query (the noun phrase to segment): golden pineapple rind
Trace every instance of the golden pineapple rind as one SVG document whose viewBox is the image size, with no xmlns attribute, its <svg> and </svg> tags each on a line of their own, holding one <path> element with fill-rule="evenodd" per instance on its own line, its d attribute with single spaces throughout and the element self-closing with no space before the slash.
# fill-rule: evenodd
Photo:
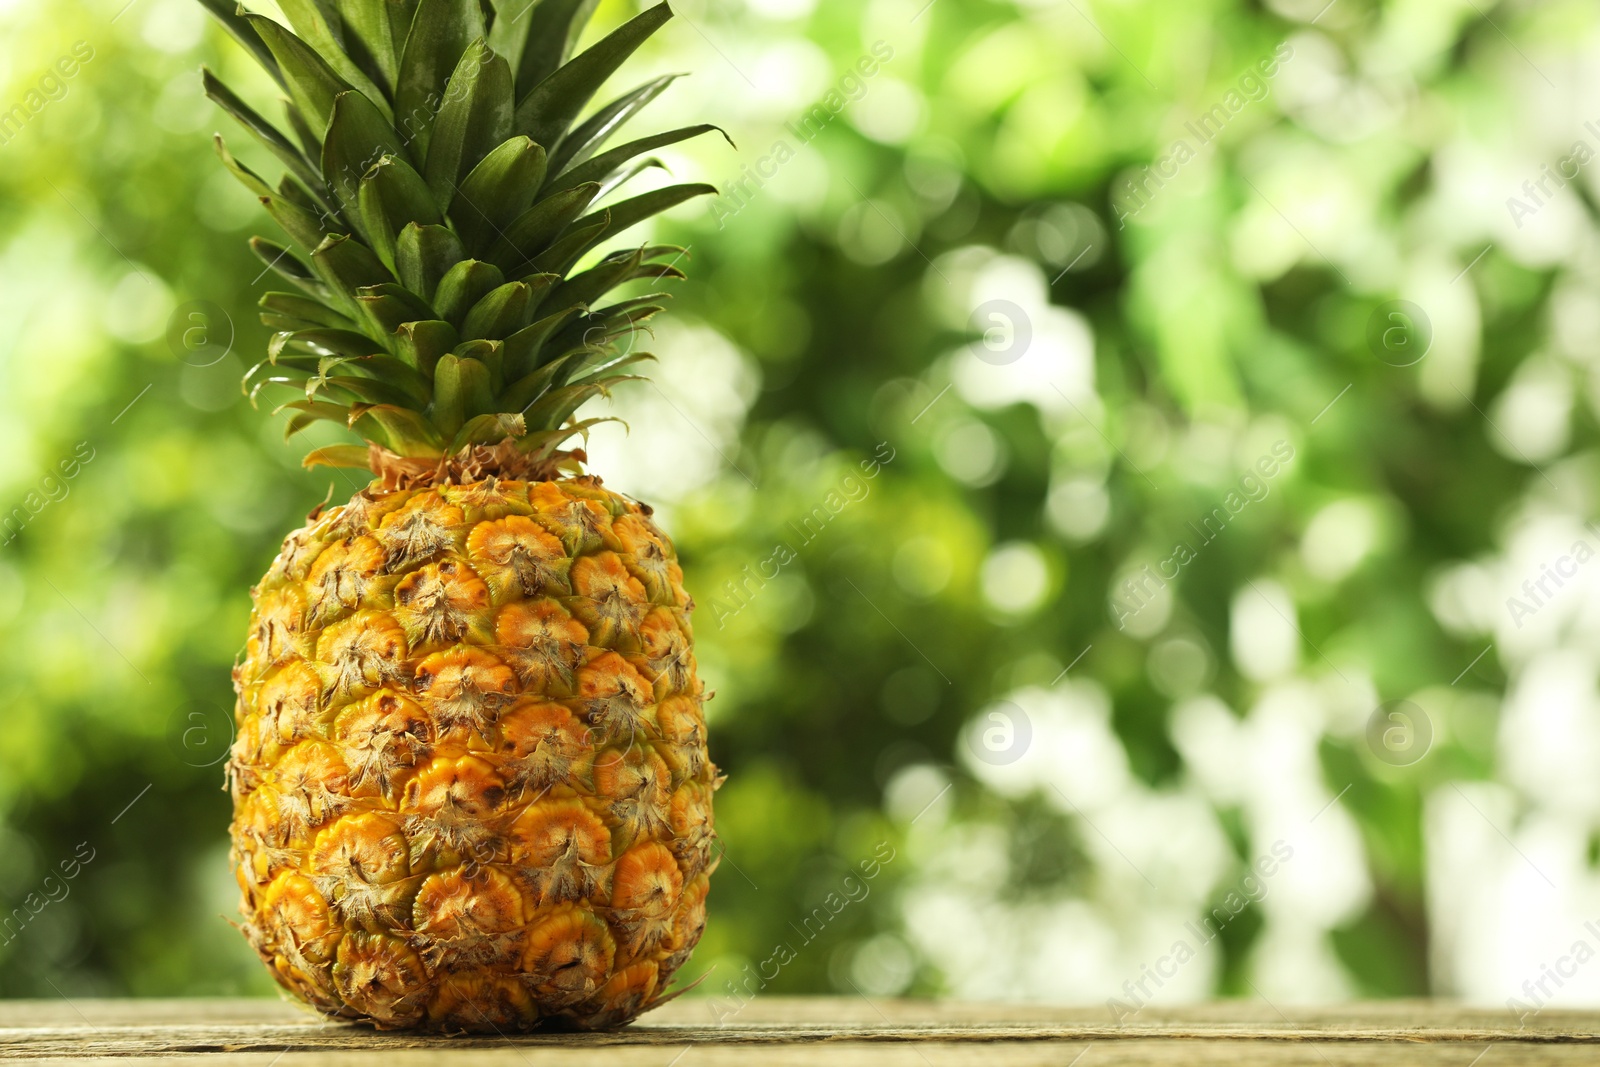
<svg viewBox="0 0 1600 1067">
<path fill-rule="evenodd" d="M 322 1012 L 391 1028 L 504 1032 L 551 1023 L 588 1028 L 620 1025 L 654 1005 L 701 936 L 712 855 L 711 795 L 719 780 L 706 752 L 702 687 L 696 674 L 688 598 L 671 542 L 651 521 L 649 509 L 581 477 L 545 482 L 498 481 L 387 492 L 373 487 L 294 533 L 257 589 L 246 651 L 234 673 L 238 733 L 228 768 L 234 801 L 233 859 L 242 894 L 243 930 L 280 984 Z"/>
</svg>

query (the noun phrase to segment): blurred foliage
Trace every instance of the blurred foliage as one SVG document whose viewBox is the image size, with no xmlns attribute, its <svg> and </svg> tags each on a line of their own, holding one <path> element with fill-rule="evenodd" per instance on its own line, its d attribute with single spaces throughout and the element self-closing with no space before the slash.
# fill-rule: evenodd
<svg viewBox="0 0 1600 1067">
<path fill-rule="evenodd" d="M 1489 552 L 1526 493 L 1587 502 L 1594 416 L 1574 403 L 1600 330 L 1593 314 L 1557 337 L 1563 293 L 1596 274 L 1590 191 L 1573 186 L 1520 228 L 1502 202 L 1582 132 L 1541 73 L 1597 34 L 1593 9 L 1568 2 L 1482 11 L 1470 2 L 903 0 L 688 0 L 642 68 L 695 70 L 639 128 L 713 120 L 740 146 L 698 146 L 667 161 L 739 197 L 662 224 L 693 258 L 660 338 L 660 383 L 617 398 L 633 432 L 596 435 L 595 471 L 662 508 L 686 561 L 713 717 L 712 754 L 730 776 L 716 809 L 727 852 L 694 975 L 716 965 L 705 995 L 767 957 L 865 859 L 896 857 L 767 988 L 1109 997 L 1172 938 L 1128 933 L 1133 903 L 1181 922 L 1212 907 L 1272 840 L 1270 812 L 1304 799 L 1353 833 L 1333 882 L 1357 886 L 1325 908 L 1249 908 L 1193 996 L 1261 989 L 1400 996 L 1433 991 L 1424 799 L 1444 782 L 1493 776 L 1501 664 L 1477 625 L 1450 623 L 1432 584 L 1445 566 Z M 199 92 L 201 61 L 268 99 L 262 79 L 189 0 L 1 1 L 0 114 L 37 88 L 44 105 L 0 136 L 1 514 L 25 516 L 0 556 L 0 915 L 21 904 L 84 842 L 94 857 L 0 954 L 0 995 L 266 993 L 271 983 L 235 931 L 221 775 L 231 665 L 248 613 L 248 588 L 330 485 L 235 386 L 268 338 L 252 309 L 267 284 L 243 239 L 271 225 L 210 153 L 211 130 L 254 157 Z M 961 974 L 916 904 L 948 889 L 998 968 L 1029 953 L 999 927 L 1084 908 L 1116 944 L 1061 979 Z M 1317 708 L 1308 764 L 1278 793 L 1246 752 L 1187 743 L 1182 722 L 1222 735 L 1286 685 Z M 984 710 L 1027 691 L 1105 708 L 1105 734 L 1035 731 L 1031 779 L 972 757 Z M 1422 703 L 1436 734 L 1425 761 L 1398 769 L 1375 758 L 1364 729 L 1380 701 Z M 1431 321 L 1432 349 L 1413 367 L 1368 342 L 1373 314 L 1395 297 L 1416 301 Z M 1309 931 L 1338 980 L 1300 985 L 1250 961 L 1275 928 Z M 1281 440 L 1294 455 L 1211 544 L 1193 531 Z M 1202 145 L 1189 128 L 1287 41 L 1293 56 Z M 1119 628 L 1128 581 L 1185 540 L 1197 558 Z M 234 334 L 230 355 L 202 367 L 167 340 L 171 322 Z M 1569 403 L 1508 400 L 1535 361 L 1563 384 Z M 790 125 L 837 90 L 856 97 L 807 144 Z M 1199 831 L 1152 808 L 1120 820 L 1117 797 L 1199 805 Z M 1010 363 L 980 336 L 1022 322 L 1033 342 Z M 1126 783 L 1097 800 L 1072 788 L 1126 762 Z M 1153 185 L 1146 173 L 1183 137 L 1199 151 Z M 776 578 L 749 577 L 783 543 L 796 550 Z M 49 72 L 79 41 L 92 57 L 55 82 Z M 882 41 L 894 54 L 869 76 L 849 74 Z M 990 300 L 1009 300 L 1018 322 L 977 314 Z M 616 24 L 634 5 L 606 0 L 598 27 Z M 1130 218 L 1130 182 L 1154 191 Z"/>
</svg>

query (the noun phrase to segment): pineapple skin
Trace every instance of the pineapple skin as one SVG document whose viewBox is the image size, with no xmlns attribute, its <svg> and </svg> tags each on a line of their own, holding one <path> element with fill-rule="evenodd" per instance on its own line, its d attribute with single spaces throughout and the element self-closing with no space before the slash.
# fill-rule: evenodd
<svg viewBox="0 0 1600 1067">
<path fill-rule="evenodd" d="M 232 858 L 242 892 L 243 931 L 281 985 L 323 1013 L 391 1028 L 504 1033 L 547 1025 L 596 1029 L 623 1024 L 656 1004 L 702 934 L 713 855 L 712 793 L 721 781 L 707 755 L 703 688 L 697 677 L 687 595 L 672 544 L 642 506 L 585 476 L 547 481 L 500 480 L 386 491 L 377 483 L 293 533 L 257 588 L 245 653 L 234 671 L 237 734 L 228 768 L 234 807 Z"/>
</svg>

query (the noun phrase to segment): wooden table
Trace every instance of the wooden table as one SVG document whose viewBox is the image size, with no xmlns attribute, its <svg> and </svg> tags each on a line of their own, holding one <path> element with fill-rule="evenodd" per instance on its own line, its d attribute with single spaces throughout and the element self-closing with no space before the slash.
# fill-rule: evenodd
<svg viewBox="0 0 1600 1067">
<path fill-rule="evenodd" d="M 1498 1067 L 1520 1064 L 1600 1064 L 1600 1013 L 1544 1011 L 1519 1030 L 1505 1011 L 1467 1009 L 1440 1003 L 1388 1002 L 1323 1009 L 1276 1009 L 1264 1003 L 1239 1001 L 1178 1010 L 1149 1009 L 1121 1027 L 1112 1026 L 1105 1009 L 850 999 L 778 999 L 757 1000 L 718 1026 L 706 1000 L 680 1000 L 615 1033 L 456 1038 L 377 1033 L 361 1027 L 326 1023 L 286 1003 L 269 1000 L 110 1000 L 0 1001 L 0 1056 L 70 1064 L 98 1058 L 181 1063 L 251 1064 L 282 1067 L 375 1063 L 395 1067 L 437 1063 L 447 1067 L 745 1067 L 806 1064 L 912 1067 L 977 1064 L 983 1067 L 1157 1065 L 1434 1065 Z"/>
</svg>

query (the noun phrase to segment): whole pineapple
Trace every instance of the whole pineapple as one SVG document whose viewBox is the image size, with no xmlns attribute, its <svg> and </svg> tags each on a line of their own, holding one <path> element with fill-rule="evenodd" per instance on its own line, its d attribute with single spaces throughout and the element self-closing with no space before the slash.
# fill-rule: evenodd
<svg viewBox="0 0 1600 1067">
<path fill-rule="evenodd" d="M 677 247 L 647 246 L 590 255 L 603 241 L 711 187 L 681 184 L 618 201 L 611 191 L 650 164 L 646 152 L 714 129 L 697 125 L 606 149 L 609 138 L 673 80 L 659 77 L 578 119 L 601 85 L 671 15 L 665 4 L 646 10 L 577 56 L 571 52 L 598 0 L 279 0 L 289 26 L 218 0 L 201 0 L 286 91 L 287 131 L 277 128 L 205 71 L 206 91 L 288 168 L 274 187 L 216 143 L 220 156 L 290 236 L 292 248 L 256 238 L 252 248 L 298 291 L 266 294 L 262 319 L 277 331 L 246 389 L 289 388 L 289 435 L 323 419 L 352 429 L 365 443 L 318 448 L 305 464 L 370 469 L 375 481 L 292 535 L 258 588 L 245 654 L 235 670 L 238 734 L 229 765 L 244 932 L 282 985 L 325 1013 L 388 1027 L 504 1031 L 551 1023 L 596 1028 L 624 1023 L 655 1004 L 700 937 L 713 858 L 711 795 L 719 780 L 709 760 L 683 575 L 649 508 L 605 489 L 563 445 L 598 420 L 574 421 L 574 412 L 647 357 L 619 348 L 658 307 L 659 294 L 602 304 L 606 293 L 635 279 L 677 277 Z"/>
</svg>

